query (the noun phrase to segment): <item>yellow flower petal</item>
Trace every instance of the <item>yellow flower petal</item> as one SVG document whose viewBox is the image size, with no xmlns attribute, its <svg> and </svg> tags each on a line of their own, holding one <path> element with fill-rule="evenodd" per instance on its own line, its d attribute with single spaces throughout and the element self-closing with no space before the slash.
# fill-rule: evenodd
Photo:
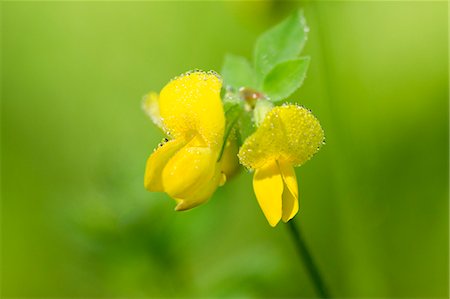
<svg viewBox="0 0 450 299">
<path fill-rule="evenodd" d="M 296 176 L 293 166 L 288 163 L 282 161 L 278 161 L 278 165 L 283 179 L 284 186 L 282 198 L 282 221 L 286 222 L 293 218 L 296 214 L 299 208 L 298 199 L 298 188 Z"/>
<path fill-rule="evenodd" d="M 282 204 L 283 182 L 279 168 L 275 160 L 269 162 L 261 168 L 256 169 L 253 179 L 253 188 L 259 204 L 266 218 L 271 226 L 274 227 L 280 220 L 282 216 Z"/>
<path fill-rule="evenodd" d="M 142 108 L 146 114 L 150 117 L 154 124 L 156 125 L 165 132 L 166 131 L 163 125 L 159 110 L 159 105 L 158 101 L 159 99 L 158 94 L 154 92 L 151 92 L 145 96 L 142 104 Z"/>
<path fill-rule="evenodd" d="M 163 188 L 161 176 L 163 170 L 170 158 L 180 149 L 186 144 L 185 140 L 180 138 L 180 139 L 171 140 L 159 147 L 151 154 L 147 160 L 144 181 L 144 185 L 147 190 L 157 192 L 162 192 L 164 188 Z"/>
<path fill-rule="evenodd" d="M 160 94 L 159 103 L 159 110 L 165 127 L 171 136 L 175 138 L 186 136 L 189 140 L 192 135 L 199 134 L 211 148 L 216 149 L 221 147 L 224 132 L 225 122 L 224 113 L 220 96 L 222 81 L 216 74 L 197 71 L 196 72 L 188 73 L 174 79 L 164 87 Z"/>
<path fill-rule="evenodd" d="M 213 177 L 211 180 L 203 182 L 203 184 L 193 193 L 183 199 L 177 199 L 178 203 L 174 210 L 181 211 L 190 209 L 199 205 L 207 201 L 213 194 L 221 182 L 223 174 L 220 171 L 219 166 L 216 162 L 216 169 Z"/>
<path fill-rule="evenodd" d="M 169 161 L 165 167 L 162 174 L 162 180 L 164 191 L 172 197 L 181 199 L 186 198 L 192 195 L 205 184 L 209 183 L 213 177 L 215 170 L 214 164 L 215 166 L 217 155 L 210 148 L 204 147 L 192 147 L 187 145 L 176 153 Z"/>
<path fill-rule="evenodd" d="M 318 151 L 322 144 L 324 139 L 324 133 L 317 119 L 305 108 L 294 105 L 287 105 L 273 108 L 266 116 L 260 127 L 249 137 L 245 141 L 239 152 L 240 163 L 249 168 L 256 169 L 260 168 L 270 161 L 281 160 L 289 163 L 294 166 L 300 166 L 308 160 Z"/>
</svg>

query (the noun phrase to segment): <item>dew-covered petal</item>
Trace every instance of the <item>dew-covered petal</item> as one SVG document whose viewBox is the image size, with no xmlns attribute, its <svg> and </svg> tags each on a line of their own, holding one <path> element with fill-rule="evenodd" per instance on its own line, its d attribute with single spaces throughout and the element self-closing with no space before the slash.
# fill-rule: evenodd
<svg viewBox="0 0 450 299">
<path fill-rule="evenodd" d="M 161 175 L 164 168 L 172 156 L 186 144 L 185 140 L 181 138 L 177 139 L 171 140 L 161 145 L 151 154 L 147 160 L 145 173 L 144 180 L 144 185 L 147 190 L 155 192 L 161 192 L 165 190 L 163 190 L 162 179 Z"/>
<path fill-rule="evenodd" d="M 196 72 L 187 73 L 174 79 L 165 86 L 160 93 L 159 104 L 159 110 L 165 127 L 173 137 L 184 136 L 192 134 L 199 134 L 211 148 L 219 148 L 222 144 L 225 122 L 224 113 L 220 97 L 220 93 L 222 82 L 217 74 L 195 71 Z"/>
<path fill-rule="evenodd" d="M 298 196 L 298 188 L 296 176 L 295 171 L 292 165 L 283 161 L 278 161 L 278 165 L 282 176 L 284 186 L 283 190 L 282 201 L 282 221 L 286 222 L 293 218 L 297 213 L 299 209 Z"/>
<path fill-rule="evenodd" d="M 248 168 L 257 169 L 261 167 L 270 161 L 277 160 L 282 160 L 287 162 L 294 166 L 300 166 L 311 158 L 320 148 L 323 143 L 324 137 L 324 133 L 319 122 L 310 111 L 302 107 L 295 105 L 287 105 L 273 108 L 266 116 L 264 120 L 256 132 L 246 139 L 239 152 L 239 158 L 241 163 Z"/>
<path fill-rule="evenodd" d="M 215 171 L 215 166 L 217 154 L 207 147 L 191 147 L 188 145 L 178 151 L 169 161 L 165 167 L 162 174 L 162 180 L 164 191 L 172 197 L 180 199 L 186 198 L 192 195 L 203 185 L 212 179 Z"/>
<path fill-rule="evenodd" d="M 261 208 L 267 220 L 272 227 L 276 226 L 280 220 L 282 215 L 282 204 L 283 182 L 279 168 L 275 160 L 268 162 L 262 167 L 255 170 L 253 181 L 253 186 L 256 197 Z"/>
</svg>

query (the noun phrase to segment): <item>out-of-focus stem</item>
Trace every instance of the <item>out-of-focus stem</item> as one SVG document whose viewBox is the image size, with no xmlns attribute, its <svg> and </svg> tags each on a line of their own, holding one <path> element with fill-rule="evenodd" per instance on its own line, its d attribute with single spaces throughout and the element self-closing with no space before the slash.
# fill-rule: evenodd
<svg viewBox="0 0 450 299">
<path fill-rule="evenodd" d="M 322 298 L 331 298 L 327 288 L 319 271 L 303 238 L 299 228 L 298 228 L 293 219 L 288 222 L 289 229 L 297 250 L 302 259 L 308 273 L 313 283 L 318 294 Z"/>
</svg>

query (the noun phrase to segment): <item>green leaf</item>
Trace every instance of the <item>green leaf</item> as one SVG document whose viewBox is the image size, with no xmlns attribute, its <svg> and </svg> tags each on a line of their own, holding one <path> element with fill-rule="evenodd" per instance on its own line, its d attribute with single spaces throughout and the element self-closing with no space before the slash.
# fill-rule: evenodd
<svg viewBox="0 0 450 299">
<path fill-rule="evenodd" d="M 217 161 L 221 161 L 220 160 L 223 154 L 227 141 L 228 138 L 233 128 L 237 123 L 243 111 L 241 105 L 237 104 L 232 105 L 234 104 L 229 103 L 227 106 L 225 113 L 226 123 L 223 142 L 222 145 Z"/>
<path fill-rule="evenodd" d="M 261 35 L 256 42 L 254 52 L 254 64 L 260 81 L 278 64 L 281 62 L 297 58 L 303 48 L 306 41 L 308 28 L 303 13 L 303 11 L 299 10 L 283 21 L 274 27 L 273 27 Z"/>
<path fill-rule="evenodd" d="M 225 84 L 226 85 L 234 87 L 236 90 L 242 87 L 249 87 L 256 88 L 256 75 L 254 70 L 248 61 L 248 60 L 243 57 L 228 54 L 225 58 L 221 73 Z"/>
<path fill-rule="evenodd" d="M 310 57 L 303 57 L 298 59 L 286 61 L 277 65 L 265 78 L 263 84 L 263 91 L 269 98 L 273 102 L 284 100 L 296 91 L 302 84 L 306 76 L 306 73 L 309 65 Z"/>
</svg>

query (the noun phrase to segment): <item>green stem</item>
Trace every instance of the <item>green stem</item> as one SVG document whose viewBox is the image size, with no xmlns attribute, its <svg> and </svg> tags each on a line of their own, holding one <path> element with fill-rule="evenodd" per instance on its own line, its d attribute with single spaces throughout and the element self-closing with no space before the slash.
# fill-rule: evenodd
<svg viewBox="0 0 450 299">
<path fill-rule="evenodd" d="M 310 253 L 299 229 L 296 225 L 293 218 L 288 223 L 289 230 L 294 241 L 296 248 L 304 263 L 310 277 L 313 283 L 318 294 L 322 298 L 331 298 L 328 292 L 328 290 Z"/>
</svg>

